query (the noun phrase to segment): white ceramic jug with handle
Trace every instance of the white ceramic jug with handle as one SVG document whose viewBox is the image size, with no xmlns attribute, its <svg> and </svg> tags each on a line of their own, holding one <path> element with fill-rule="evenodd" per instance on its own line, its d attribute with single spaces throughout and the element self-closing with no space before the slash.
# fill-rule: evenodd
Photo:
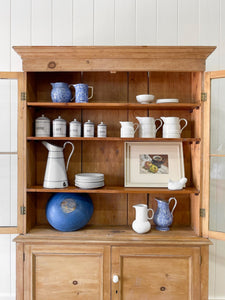
<svg viewBox="0 0 225 300">
<path fill-rule="evenodd" d="M 137 123 L 135 123 L 128 121 L 120 121 L 121 127 L 120 132 L 120 136 L 123 138 L 127 137 L 128 138 L 133 138 L 135 133 L 139 126 Z"/>
<path fill-rule="evenodd" d="M 135 219 L 132 224 L 132 227 L 134 231 L 141 234 L 144 233 L 148 232 L 151 228 L 151 224 L 150 224 L 149 220 L 153 219 L 154 215 L 154 211 L 150 208 L 148 209 L 146 204 L 138 204 L 133 206 L 134 207 L 136 211 L 136 215 Z M 148 212 L 151 211 L 152 213 L 151 217 L 148 217 Z"/>
<path fill-rule="evenodd" d="M 177 117 L 160 117 L 163 121 L 164 122 L 163 129 L 163 138 L 180 138 L 183 130 L 187 125 L 187 123 L 188 123 L 186 119 Z M 182 128 L 181 126 L 181 123 L 183 120 L 184 124 Z"/>
<path fill-rule="evenodd" d="M 152 117 L 136 117 L 136 118 L 139 122 L 140 123 L 139 128 L 139 137 L 144 138 L 155 138 L 157 132 L 162 125 L 162 123 L 163 123 L 161 119 L 155 119 Z M 156 127 L 156 121 L 159 121 L 160 123 L 158 127 Z"/>
</svg>

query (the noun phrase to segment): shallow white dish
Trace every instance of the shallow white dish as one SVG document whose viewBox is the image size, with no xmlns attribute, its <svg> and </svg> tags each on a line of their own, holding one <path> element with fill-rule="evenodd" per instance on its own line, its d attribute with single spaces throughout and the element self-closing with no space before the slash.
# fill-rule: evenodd
<svg viewBox="0 0 225 300">
<path fill-rule="evenodd" d="M 96 182 L 104 180 L 104 174 L 100 173 L 80 173 L 75 175 L 75 180 L 78 180 L 84 182 Z"/>
<path fill-rule="evenodd" d="M 75 181 L 75 186 L 76 186 L 82 189 L 90 189 L 99 188 L 104 186 L 104 181 L 103 181 L 96 183 L 89 183 L 79 182 Z"/>
<path fill-rule="evenodd" d="M 147 104 L 153 101 L 155 96 L 150 94 L 144 94 L 140 95 L 137 95 L 136 98 L 137 102 L 141 103 L 142 104 Z"/>
<path fill-rule="evenodd" d="M 157 98 L 156 103 L 178 103 L 179 101 L 179 99 L 175 99 L 170 98 L 166 99 L 158 99 Z"/>
</svg>

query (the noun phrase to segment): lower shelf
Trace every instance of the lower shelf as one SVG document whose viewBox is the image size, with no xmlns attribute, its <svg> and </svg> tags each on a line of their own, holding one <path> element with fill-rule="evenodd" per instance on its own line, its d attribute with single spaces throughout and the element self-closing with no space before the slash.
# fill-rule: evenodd
<svg viewBox="0 0 225 300">
<path fill-rule="evenodd" d="M 132 230 L 131 226 L 98 226 L 88 225 L 78 231 L 70 232 L 62 232 L 56 230 L 50 226 L 46 226 L 37 226 L 33 228 L 26 234 L 16 237 L 15 242 L 39 242 L 41 241 L 49 243 L 63 242 L 64 243 L 70 243 L 105 244 L 139 244 L 143 246 L 143 244 L 149 244 L 182 245 L 186 244 L 191 245 L 207 245 L 212 243 L 208 239 L 197 236 L 193 230 L 189 227 L 174 227 L 166 232 L 160 232 L 153 228 L 147 234 L 138 234 Z"/>
</svg>

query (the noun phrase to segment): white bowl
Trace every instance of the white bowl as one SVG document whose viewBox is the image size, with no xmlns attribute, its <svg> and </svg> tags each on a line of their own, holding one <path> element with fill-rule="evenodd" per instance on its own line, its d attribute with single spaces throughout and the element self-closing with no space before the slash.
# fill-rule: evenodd
<svg viewBox="0 0 225 300">
<path fill-rule="evenodd" d="M 153 101 L 155 96 L 150 94 L 144 94 L 140 95 L 137 95 L 136 98 L 137 101 L 142 104 L 146 104 L 151 102 Z"/>
</svg>

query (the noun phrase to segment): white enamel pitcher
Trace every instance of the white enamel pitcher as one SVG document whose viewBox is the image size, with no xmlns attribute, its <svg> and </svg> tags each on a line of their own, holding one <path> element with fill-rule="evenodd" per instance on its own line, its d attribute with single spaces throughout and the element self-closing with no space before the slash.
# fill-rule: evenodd
<svg viewBox="0 0 225 300">
<path fill-rule="evenodd" d="M 186 119 L 177 117 L 160 117 L 163 121 L 164 122 L 163 129 L 163 138 L 180 138 L 183 130 L 187 125 L 187 123 L 188 123 Z M 182 128 L 181 126 L 181 123 L 183 120 L 184 124 Z"/>
<path fill-rule="evenodd" d="M 154 212 L 150 207 L 149 210 L 146 204 L 138 204 L 133 206 L 135 208 L 136 212 L 136 217 L 132 224 L 132 227 L 135 232 L 142 234 L 147 232 L 151 229 L 151 225 L 149 221 L 149 220 L 153 219 L 154 215 Z M 151 217 L 148 217 L 148 212 L 150 211 L 152 212 Z"/>
<path fill-rule="evenodd" d="M 129 138 L 133 138 L 136 131 L 139 127 L 139 124 L 128 121 L 120 121 L 121 127 L 120 132 L 120 136 L 124 138 L 126 137 Z"/>
<path fill-rule="evenodd" d="M 74 145 L 70 142 L 65 142 L 62 147 L 56 146 L 49 143 L 45 141 L 42 141 L 42 143 L 48 150 L 49 151 L 48 156 L 45 173 L 43 187 L 46 188 L 64 188 L 68 186 L 67 172 L 69 164 L 70 159 L 74 151 Z M 66 144 L 70 144 L 72 146 L 72 150 L 68 158 L 66 167 L 65 168 L 64 156 L 63 151 L 66 145 Z"/>
<path fill-rule="evenodd" d="M 139 128 L 139 137 L 144 138 L 155 138 L 157 132 L 162 125 L 163 123 L 161 119 L 155 119 L 152 117 L 136 117 L 136 118 L 139 122 L 140 123 Z M 158 127 L 156 127 L 156 121 L 159 121 L 160 123 Z"/>
</svg>

